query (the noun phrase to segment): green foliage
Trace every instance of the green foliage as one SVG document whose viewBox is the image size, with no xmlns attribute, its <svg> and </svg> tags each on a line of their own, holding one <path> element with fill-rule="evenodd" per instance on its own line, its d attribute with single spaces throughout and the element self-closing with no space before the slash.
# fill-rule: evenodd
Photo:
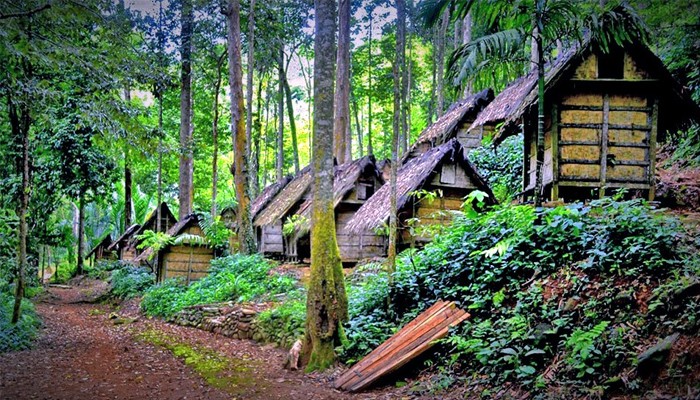
<svg viewBox="0 0 700 400">
<path fill-rule="evenodd" d="M 296 230 L 299 226 L 303 224 L 308 223 L 308 219 L 301 215 L 296 214 L 287 218 L 283 226 L 283 234 L 286 236 L 291 236 Z"/>
<path fill-rule="evenodd" d="M 292 292 L 288 294 L 286 299 L 278 306 L 264 311 L 259 314 L 256 319 L 265 334 L 266 341 L 278 344 L 283 347 L 290 347 L 298 339 L 303 338 L 305 329 L 306 311 L 306 292 L 300 289 Z"/>
<path fill-rule="evenodd" d="M 217 249 L 222 250 L 227 248 L 229 243 L 228 240 L 234 233 L 229 229 L 225 225 L 221 220 L 220 215 L 213 218 L 207 213 L 199 213 L 199 224 L 203 231 L 207 242 L 211 246 Z"/>
<path fill-rule="evenodd" d="M 513 199 L 515 195 L 521 191 L 521 187 L 523 163 L 523 156 L 522 152 L 523 144 L 523 139 L 521 135 L 515 135 L 504 140 L 498 147 L 494 147 L 491 138 L 485 138 L 482 147 L 472 150 L 469 154 L 469 158 L 473 163 L 481 175 L 486 179 L 494 194 L 497 201 L 501 203 L 508 202 Z"/>
<path fill-rule="evenodd" d="M 111 288 L 111 294 L 122 299 L 129 299 L 141 295 L 155 283 L 155 277 L 148 269 L 130 265 L 124 265 L 112 272 L 110 280 Z"/>
<path fill-rule="evenodd" d="M 0 290 L 0 353 L 11 351 L 23 350 L 31 347 L 33 341 L 36 337 L 38 330 L 41 325 L 33 304 L 27 300 L 22 301 L 20 318 L 17 324 L 10 324 L 14 302 L 14 297 L 9 293 Z"/>
<path fill-rule="evenodd" d="M 494 386 L 506 382 L 518 382 L 526 390 L 542 392 L 551 384 L 569 382 L 574 391 L 593 386 L 607 388 L 634 365 L 636 352 L 650 330 L 657 329 L 656 334 L 661 335 L 673 329 L 691 333 L 698 325 L 698 301 L 688 301 L 678 311 L 676 297 L 696 279 L 700 266 L 696 248 L 700 243 L 687 244 L 678 221 L 652 208 L 642 200 L 619 201 L 604 198 L 587 204 L 578 203 L 540 210 L 529 206 L 502 205 L 482 214 L 469 207 L 445 232 L 420 251 L 401 254 L 391 289 L 381 273 L 376 273 L 364 284 L 350 285 L 350 319 L 346 328 L 348 338 L 343 355 L 345 361 L 354 362 L 376 347 L 392 333 L 439 299 L 452 300 L 473 315 L 443 341 L 443 368 L 463 375 L 468 383 L 478 385 L 480 380 L 471 381 L 469 376 L 481 376 Z M 648 312 L 637 300 L 636 291 L 656 287 Z M 629 389 L 638 383 L 629 379 Z"/>
<path fill-rule="evenodd" d="M 676 133 L 678 134 L 673 138 L 675 143 L 675 150 L 668 162 L 679 164 L 683 167 L 700 167 L 700 125 L 694 125 L 687 130 Z"/>
<path fill-rule="evenodd" d="M 146 230 L 142 234 L 137 236 L 137 238 L 140 242 L 137 249 L 144 249 L 152 247 L 154 251 L 154 256 L 159 251 L 169 245 L 173 243 L 174 240 L 172 236 L 164 232 L 155 232 L 151 230 Z"/>
<path fill-rule="evenodd" d="M 141 308 L 149 315 L 165 317 L 169 317 L 186 307 L 199 304 L 207 304 L 228 301 L 242 302 L 288 292 L 294 288 L 294 281 L 291 277 L 269 273 L 273 265 L 258 255 L 244 256 L 239 254 L 215 259 L 211 262 L 211 267 L 208 275 L 186 287 L 176 280 L 167 280 L 161 284 L 155 286 L 147 291 L 141 304 Z"/>
</svg>

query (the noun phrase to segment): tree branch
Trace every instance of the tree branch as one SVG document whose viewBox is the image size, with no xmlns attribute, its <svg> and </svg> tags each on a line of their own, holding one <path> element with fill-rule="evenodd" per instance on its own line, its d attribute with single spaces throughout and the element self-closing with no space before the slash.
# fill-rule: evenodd
<svg viewBox="0 0 700 400">
<path fill-rule="evenodd" d="M 45 5 L 39 7 L 32 10 L 14 13 L 6 14 L 0 14 L 0 20 L 19 17 L 28 16 L 35 14 L 50 8 L 51 4 L 49 3 L 43 4 Z"/>
</svg>

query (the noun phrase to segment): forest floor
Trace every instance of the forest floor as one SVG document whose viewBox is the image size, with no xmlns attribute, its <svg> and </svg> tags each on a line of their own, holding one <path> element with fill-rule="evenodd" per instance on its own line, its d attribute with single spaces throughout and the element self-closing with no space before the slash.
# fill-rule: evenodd
<svg viewBox="0 0 700 400">
<path fill-rule="evenodd" d="M 44 325 L 40 337 L 32 350 L 0 354 L 0 399 L 213 399 L 373 399 L 396 398 L 389 388 L 374 392 L 352 395 L 334 390 L 331 386 L 332 374 L 309 374 L 283 369 L 286 351 L 250 341 L 236 340 L 192 328 L 181 327 L 139 316 L 137 302 L 125 302 L 119 307 L 95 302 L 106 289 L 106 282 L 86 280 L 63 287 L 50 287 L 36 304 Z"/>
</svg>

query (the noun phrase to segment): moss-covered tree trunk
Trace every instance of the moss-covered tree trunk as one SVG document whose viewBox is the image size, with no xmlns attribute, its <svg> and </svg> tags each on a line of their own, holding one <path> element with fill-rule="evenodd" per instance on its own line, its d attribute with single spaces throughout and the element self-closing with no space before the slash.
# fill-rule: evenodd
<svg viewBox="0 0 700 400">
<path fill-rule="evenodd" d="M 234 183 L 238 202 L 237 219 L 237 233 L 241 254 L 251 254 L 256 251 L 256 247 L 253 232 L 250 210 L 250 197 L 248 179 L 248 148 L 245 121 L 243 117 L 244 108 L 242 84 L 241 44 L 240 23 L 240 0 L 231 0 L 227 11 L 228 23 L 229 76 L 231 103 L 231 127 L 234 150 L 234 160 L 233 167 Z"/>
<path fill-rule="evenodd" d="M 314 64 L 314 105 L 315 115 L 313 125 L 313 178 L 314 176 L 311 240 L 311 277 L 307 299 L 306 342 L 305 353 L 310 353 L 307 371 L 326 369 L 334 363 L 336 358 L 334 347 L 339 344 L 342 333 L 342 323 L 347 320 L 347 304 L 342 267 L 336 236 L 333 201 L 333 116 L 334 76 L 335 0 L 315 0 L 316 23 L 315 27 Z"/>
</svg>

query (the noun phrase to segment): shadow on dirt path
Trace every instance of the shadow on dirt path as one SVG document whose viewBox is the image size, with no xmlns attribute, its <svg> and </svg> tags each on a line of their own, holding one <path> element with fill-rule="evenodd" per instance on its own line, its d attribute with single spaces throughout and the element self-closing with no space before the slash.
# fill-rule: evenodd
<svg viewBox="0 0 700 400">
<path fill-rule="evenodd" d="M 69 288 L 51 287 L 36 306 L 44 324 L 43 332 L 32 350 L 0 354 L 0 399 L 288 399 L 367 399 L 392 398 L 388 392 L 352 395 L 331 389 L 328 375 L 312 375 L 283 370 L 284 351 L 250 341 L 234 340 L 195 329 L 176 326 L 138 316 L 136 305 L 127 303 L 117 316 L 109 305 L 90 303 L 103 289 L 98 281 L 80 283 Z"/>
</svg>

